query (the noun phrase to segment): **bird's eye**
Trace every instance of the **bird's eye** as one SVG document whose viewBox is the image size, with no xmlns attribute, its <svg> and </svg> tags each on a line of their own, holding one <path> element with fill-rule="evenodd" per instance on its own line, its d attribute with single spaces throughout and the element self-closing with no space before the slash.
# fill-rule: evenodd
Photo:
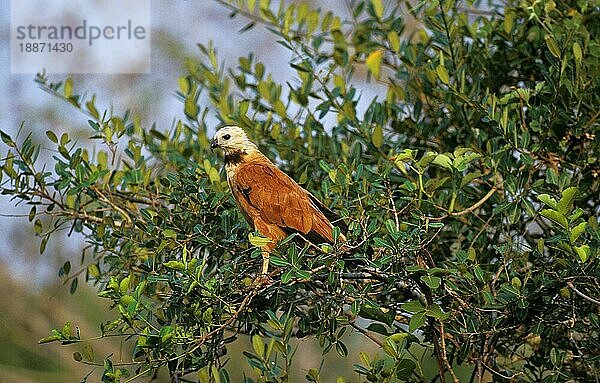
<svg viewBox="0 0 600 383">
<path fill-rule="evenodd" d="M 229 140 L 231 138 L 230 134 L 225 134 L 223 137 L 224 140 Z"/>
</svg>

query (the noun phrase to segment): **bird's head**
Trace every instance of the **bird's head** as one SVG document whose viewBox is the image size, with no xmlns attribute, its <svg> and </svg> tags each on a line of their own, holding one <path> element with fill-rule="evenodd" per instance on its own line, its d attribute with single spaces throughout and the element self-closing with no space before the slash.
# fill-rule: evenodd
<svg viewBox="0 0 600 383">
<path fill-rule="evenodd" d="M 246 154 L 257 149 L 256 145 L 249 140 L 244 130 L 237 126 L 226 126 L 219 129 L 215 134 L 212 142 L 210 146 L 211 150 L 218 148 L 221 148 L 225 153 L 225 155 L 242 154 Z"/>
</svg>

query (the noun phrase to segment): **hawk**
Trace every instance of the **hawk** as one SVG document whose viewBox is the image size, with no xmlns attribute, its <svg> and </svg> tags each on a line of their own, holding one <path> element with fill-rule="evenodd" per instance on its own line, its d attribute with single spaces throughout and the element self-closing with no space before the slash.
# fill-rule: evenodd
<svg viewBox="0 0 600 383">
<path fill-rule="evenodd" d="M 247 136 L 239 126 L 225 126 L 217 131 L 211 144 L 211 151 L 219 147 L 224 153 L 224 161 L 228 184 L 238 207 L 252 228 L 271 241 L 262 248 L 263 253 L 262 276 L 267 274 L 269 259 L 269 252 L 275 248 L 277 242 L 295 233 L 301 234 L 305 239 L 314 244 L 326 243 L 334 244 L 332 220 L 338 217 L 313 195 L 299 185 L 269 160 Z M 340 235 L 339 239 L 345 242 L 345 237 Z"/>
</svg>

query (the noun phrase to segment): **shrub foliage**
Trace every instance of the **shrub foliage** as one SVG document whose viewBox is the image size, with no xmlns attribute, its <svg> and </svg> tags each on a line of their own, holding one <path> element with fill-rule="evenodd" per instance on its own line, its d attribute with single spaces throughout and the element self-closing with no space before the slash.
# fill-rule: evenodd
<svg viewBox="0 0 600 383">
<path fill-rule="evenodd" d="M 199 55 L 188 60 L 177 90 L 186 118 L 165 131 L 142 125 L 134 113 L 115 114 L 76 92 L 71 77 L 55 83 L 41 73 L 37 79 L 40 86 L 89 116 L 90 133 L 97 143 L 93 153 L 64 133 L 46 132 L 53 148 L 50 161 L 37 159 L 43 144 L 1 133 L 8 150 L 2 161 L 2 192 L 31 207 L 29 218 L 41 240 L 41 253 L 54 234 L 80 232 L 89 244 L 77 268 L 66 262 L 59 273 L 76 291 L 78 280 L 99 286 L 99 297 L 112 301 L 114 321 L 101 324 L 98 338 L 118 336 L 125 338 L 129 356 L 94 355 L 92 342 L 68 323 L 40 342 L 76 343 L 75 360 L 102 368 L 102 382 L 122 382 L 167 371 L 173 381 L 227 382 L 228 344 L 251 337 L 246 382 L 285 382 L 293 368 L 293 338 L 316 337 L 323 351 L 357 355 L 361 351 L 346 347 L 344 334 L 352 332 L 382 349 L 377 356 L 361 354 L 352 379 L 374 382 L 405 381 L 592 381 L 600 375 L 599 185 L 600 43 L 599 5 L 594 1 L 510 0 L 484 7 L 477 1 L 431 1 L 409 5 L 379 0 L 350 0 L 348 19 L 303 3 L 272 5 L 269 0 L 220 0 L 235 16 L 248 19 L 245 29 L 264 25 L 290 53 L 289 66 L 295 75 L 279 83 L 252 53 L 240 58 L 236 67 L 224 68 L 213 45 L 199 45 Z M 252 283 L 259 269 L 261 236 L 250 232 L 227 189 L 219 156 L 209 151 L 208 115 L 215 115 L 222 124 L 237 124 L 292 177 L 340 214 L 347 226 L 348 249 L 320 249 L 287 239 L 271 254 L 271 284 Z M 306 374 L 307 381 L 321 381 L 317 365 Z M 418 352 L 433 355 L 433 366 L 424 366 Z M 467 366 L 467 377 L 458 377 L 457 366 Z M 365 87 L 380 94 L 369 101 Z"/>
</svg>

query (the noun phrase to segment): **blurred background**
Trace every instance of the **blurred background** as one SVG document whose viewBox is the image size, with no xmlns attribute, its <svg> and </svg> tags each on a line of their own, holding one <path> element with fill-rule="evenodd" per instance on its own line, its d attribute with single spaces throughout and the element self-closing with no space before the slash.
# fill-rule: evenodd
<svg viewBox="0 0 600 383">
<path fill-rule="evenodd" d="M 56 382 L 79 381 L 93 369 L 72 360 L 75 348 L 54 343 L 39 345 L 38 340 L 49 335 L 52 328 L 61 328 L 66 321 L 72 321 L 87 337 L 100 334 L 99 324 L 111 316 L 105 301 L 97 296 L 95 287 L 80 285 L 74 295 L 69 295 L 69 286 L 63 284 L 58 276 L 58 269 L 68 260 L 76 267 L 86 244 L 77 235 L 69 236 L 67 232 L 54 236 L 43 255 L 39 253 L 40 242 L 27 218 L 29 207 L 24 205 L 16 206 L 7 196 L 0 196 L 0 322 L 0 383 L 19 382 Z M 229 10 L 215 1 L 153 0 L 151 6 L 151 37 L 152 41 L 151 70 L 149 74 L 123 75 L 72 75 L 76 93 L 96 94 L 99 108 L 113 108 L 119 115 L 129 108 L 142 118 L 143 126 L 148 127 L 155 123 L 159 130 L 168 130 L 177 119 L 184 119 L 183 108 L 174 95 L 185 57 L 197 55 L 199 43 L 207 45 L 212 40 L 225 67 L 236 67 L 239 57 L 252 52 L 263 62 L 276 80 L 281 81 L 294 75 L 287 64 L 290 58 L 288 52 L 276 42 L 274 36 L 260 26 L 240 34 L 247 21 L 241 17 L 231 18 Z M 36 142 L 46 142 L 45 132 L 50 129 L 60 136 L 64 132 L 93 148 L 86 117 L 65 103 L 43 92 L 34 82 L 35 74 L 10 74 L 10 0 L 0 0 L 0 128 L 15 138 L 22 123 L 22 137 L 31 131 Z M 298 378 L 302 379 L 308 368 L 319 367 L 320 351 L 311 352 L 310 339 L 302 345 L 297 360 Z M 344 360 L 333 354 L 326 367 L 332 379 L 339 372 L 351 378 L 351 366 L 358 356 Z M 347 14 L 348 10 L 344 0 L 316 1 L 309 1 L 313 6 L 331 10 L 338 14 Z M 122 351 L 119 344 L 104 341 L 94 344 L 96 355 Z M 51 82 L 63 80 L 68 75 L 48 73 Z M 52 151 L 41 152 L 41 161 L 52 156 Z M 4 145 L 0 153 L 6 156 L 7 149 Z M 129 349 L 123 346 L 122 353 L 128 353 Z M 208 119 L 217 122 L 212 115 Z"/>
</svg>

